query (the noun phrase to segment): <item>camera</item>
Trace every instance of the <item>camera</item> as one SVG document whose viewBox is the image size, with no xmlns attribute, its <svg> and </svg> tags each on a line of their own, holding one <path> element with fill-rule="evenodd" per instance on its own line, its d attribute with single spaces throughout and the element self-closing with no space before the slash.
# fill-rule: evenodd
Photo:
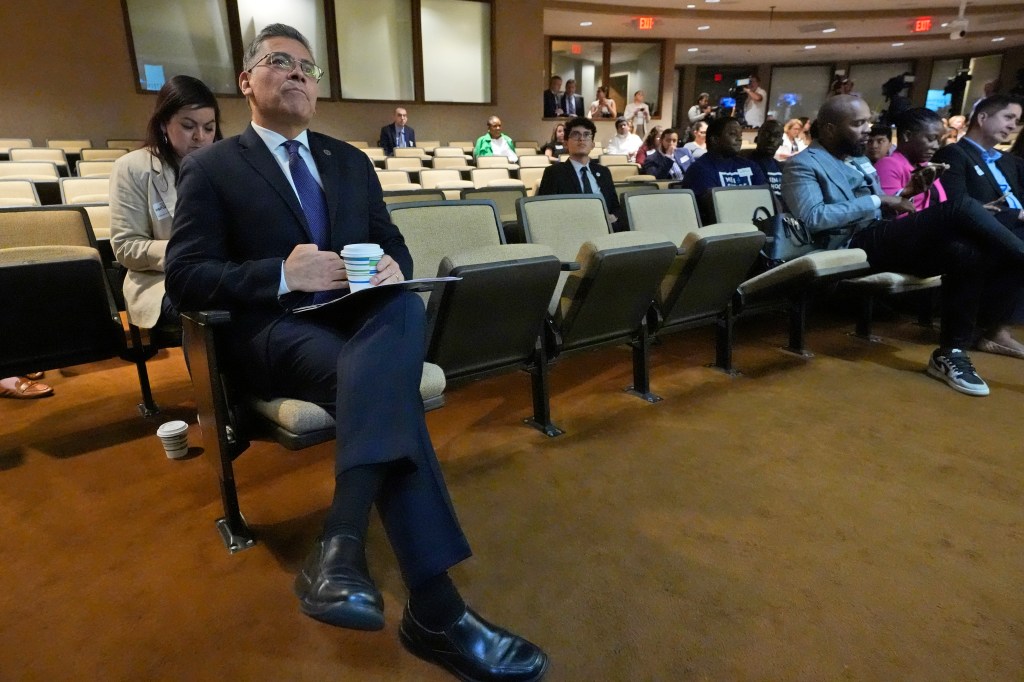
<svg viewBox="0 0 1024 682">
<path fill-rule="evenodd" d="M 968 20 L 964 18 L 959 18 L 950 22 L 948 26 L 950 33 L 950 40 L 956 40 L 964 38 L 967 34 L 968 24 Z"/>
<path fill-rule="evenodd" d="M 745 95 L 745 87 L 751 83 L 749 78 L 744 79 L 739 79 L 735 81 L 735 86 L 729 90 L 729 94 L 733 96 L 741 96 Z"/>
</svg>

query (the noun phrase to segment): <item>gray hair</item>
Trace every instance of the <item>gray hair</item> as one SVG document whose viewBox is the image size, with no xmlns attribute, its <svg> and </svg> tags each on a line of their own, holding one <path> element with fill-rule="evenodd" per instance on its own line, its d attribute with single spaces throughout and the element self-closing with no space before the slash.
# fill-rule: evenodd
<svg viewBox="0 0 1024 682">
<path fill-rule="evenodd" d="M 294 40 L 302 44 L 312 56 L 313 52 L 309 42 L 299 31 L 292 27 L 281 23 L 275 23 L 264 27 L 255 37 L 246 50 L 243 56 L 243 68 L 248 71 L 259 58 L 262 43 L 269 38 L 280 37 Z"/>
</svg>

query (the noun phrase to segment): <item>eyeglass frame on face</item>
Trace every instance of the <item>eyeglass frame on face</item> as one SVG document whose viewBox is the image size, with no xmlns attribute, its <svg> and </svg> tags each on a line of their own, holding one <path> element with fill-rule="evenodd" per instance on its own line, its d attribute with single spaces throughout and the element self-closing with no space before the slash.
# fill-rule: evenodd
<svg viewBox="0 0 1024 682">
<path fill-rule="evenodd" d="M 288 53 L 279 51 L 270 51 L 254 63 L 248 70 L 250 71 L 269 58 L 281 57 L 286 61 L 279 64 L 275 64 L 270 61 L 263 65 L 284 72 L 291 72 L 295 67 L 295 63 L 299 64 L 300 72 L 307 77 L 319 82 L 325 73 L 323 69 L 314 63 L 310 61 L 302 59 L 297 59 Z"/>
<path fill-rule="evenodd" d="M 576 130 L 564 135 L 565 139 L 570 139 L 578 141 L 589 141 L 593 139 L 594 135 L 589 131 L 580 131 Z"/>
</svg>

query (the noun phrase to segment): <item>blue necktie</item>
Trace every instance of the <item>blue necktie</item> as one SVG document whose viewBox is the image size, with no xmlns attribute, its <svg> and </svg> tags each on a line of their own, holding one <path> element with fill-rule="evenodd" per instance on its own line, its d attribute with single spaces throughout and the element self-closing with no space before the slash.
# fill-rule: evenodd
<svg viewBox="0 0 1024 682">
<path fill-rule="evenodd" d="M 308 169 L 298 152 L 300 144 L 297 140 L 289 140 L 284 143 L 289 159 L 289 167 L 299 200 L 307 221 L 312 241 L 322 250 L 330 250 L 330 224 L 328 216 L 328 209 L 325 194 Z"/>
<path fill-rule="evenodd" d="M 405 141 L 404 128 L 399 130 L 398 137 L 398 147 L 404 148 L 406 145 Z"/>
</svg>

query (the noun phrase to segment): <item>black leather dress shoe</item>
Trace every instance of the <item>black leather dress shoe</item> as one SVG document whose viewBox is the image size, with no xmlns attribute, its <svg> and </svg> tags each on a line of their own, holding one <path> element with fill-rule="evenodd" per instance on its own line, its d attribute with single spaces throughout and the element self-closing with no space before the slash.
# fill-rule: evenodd
<svg viewBox="0 0 1024 682">
<path fill-rule="evenodd" d="M 301 611 L 313 618 L 332 625 L 361 630 L 380 630 L 384 627 L 383 599 L 370 577 L 366 566 L 363 542 L 352 536 L 343 535 L 319 540 L 295 580 L 294 589 L 299 598 Z"/>
<path fill-rule="evenodd" d="M 401 641 L 410 652 L 428 661 L 442 665 L 462 680 L 469 682 L 531 682 L 542 678 L 548 667 L 548 657 L 538 646 L 486 621 L 468 608 L 457 621 L 440 632 L 430 631 L 416 620 L 406 605 L 399 633 Z"/>
</svg>

